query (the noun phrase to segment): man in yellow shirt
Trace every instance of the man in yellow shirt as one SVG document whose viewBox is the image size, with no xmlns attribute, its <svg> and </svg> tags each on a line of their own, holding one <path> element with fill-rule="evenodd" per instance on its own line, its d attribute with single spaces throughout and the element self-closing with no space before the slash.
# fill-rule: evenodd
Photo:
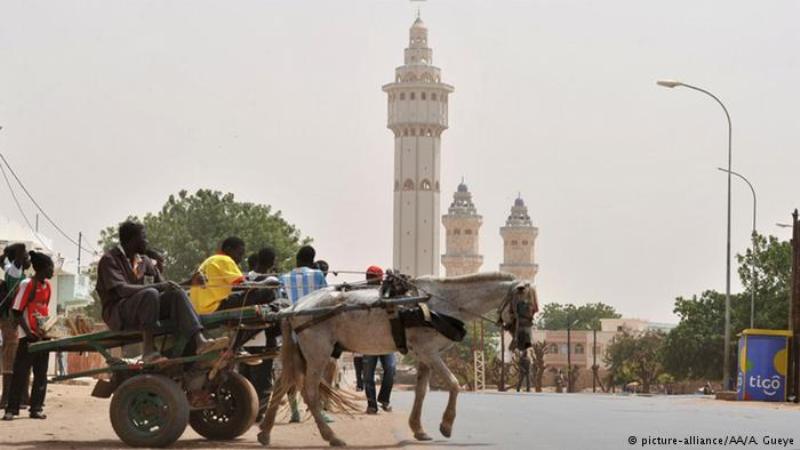
<svg viewBox="0 0 800 450">
<path fill-rule="evenodd" d="M 239 266 L 245 254 L 245 244 L 243 240 L 237 237 L 229 237 L 222 242 L 220 252 L 207 258 L 199 267 L 192 279 L 192 285 L 190 291 L 190 297 L 197 313 L 206 314 L 219 310 L 224 301 L 231 295 L 233 287 L 243 282 L 244 278 Z"/>
</svg>

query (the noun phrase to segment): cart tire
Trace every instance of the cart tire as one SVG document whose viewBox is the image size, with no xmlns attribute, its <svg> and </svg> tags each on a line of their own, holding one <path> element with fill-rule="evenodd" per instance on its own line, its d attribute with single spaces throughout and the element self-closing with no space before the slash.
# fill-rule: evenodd
<svg viewBox="0 0 800 450">
<path fill-rule="evenodd" d="M 110 418 L 113 429 L 121 440 L 127 444 L 136 447 L 166 447 L 178 440 L 185 430 L 189 417 L 189 405 L 185 394 L 177 383 L 165 376 L 148 374 L 134 376 L 125 381 L 116 389 L 110 404 Z"/>
<path fill-rule="evenodd" d="M 254 424 L 259 406 L 258 398 L 255 389 L 247 379 L 238 373 L 230 372 L 226 380 L 213 395 L 217 405 L 215 408 L 190 411 L 189 423 L 192 429 L 202 436 L 210 440 L 232 440 L 243 434 Z"/>
</svg>

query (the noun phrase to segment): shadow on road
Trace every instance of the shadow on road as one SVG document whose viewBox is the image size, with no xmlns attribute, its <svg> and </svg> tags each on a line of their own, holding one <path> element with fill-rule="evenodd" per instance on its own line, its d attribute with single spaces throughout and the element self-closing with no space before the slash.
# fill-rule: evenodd
<svg viewBox="0 0 800 450">
<path fill-rule="evenodd" d="M 2 444 L 4 448 L 12 448 L 20 450 L 39 450 L 43 448 L 62 450 L 90 449 L 127 450 L 131 448 L 117 440 L 101 439 L 102 440 L 83 441 L 33 440 Z M 411 440 L 404 440 L 392 445 L 348 445 L 347 448 L 369 450 L 415 448 L 456 448 L 489 447 L 491 444 L 481 443 L 453 443 L 445 441 L 432 441 L 428 443 L 421 443 Z M 242 439 L 231 441 L 211 441 L 203 439 L 187 439 L 178 441 L 169 448 L 176 449 L 224 449 L 228 448 L 247 449 L 265 448 L 256 442 Z M 330 445 L 324 444 L 299 447 L 293 446 L 272 445 L 267 448 L 273 449 L 330 449 Z"/>
</svg>

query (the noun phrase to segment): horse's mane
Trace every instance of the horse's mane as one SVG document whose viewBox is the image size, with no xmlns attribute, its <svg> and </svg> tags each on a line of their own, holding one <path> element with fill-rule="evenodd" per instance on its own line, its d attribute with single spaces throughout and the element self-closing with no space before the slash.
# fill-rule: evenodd
<svg viewBox="0 0 800 450">
<path fill-rule="evenodd" d="M 479 273 L 450 277 L 439 277 L 425 276 L 418 278 L 418 280 L 433 281 L 445 284 L 456 284 L 487 282 L 506 281 L 513 281 L 516 279 L 514 275 L 506 272 L 488 272 L 484 273 Z"/>
</svg>

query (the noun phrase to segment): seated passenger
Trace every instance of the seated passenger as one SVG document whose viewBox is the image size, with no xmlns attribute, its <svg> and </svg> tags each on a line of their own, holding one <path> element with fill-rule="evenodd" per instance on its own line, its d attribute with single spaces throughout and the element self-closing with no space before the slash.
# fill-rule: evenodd
<svg viewBox="0 0 800 450">
<path fill-rule="evenodd" d="M 289 272 L 281 275 L 280 280 L 288 299 L 294 304 L 301 298 L 321 288 L 327 287 L 327 282 L 324 273 L 315 267 L 314 259 L 316 255 L 315 249 L 309 245 L 305 245 L 300 248 L 296 256 L 296 268 Z"/>
<path fill-rule="evenodd" d="M 239 267 L 245 253 L 245 244 L 239 237 L 229 237 L 223 241 L 219 253 L 208 258 L 199 266 L 198 270 L 192 279 L 192 286 L 189 294 L 196 311 L 201 314 L 206 314 L 221 310 L 268 303 L 275 299 L 274 290 L 270 289 L 250 289 L 233 293 L 233 288 L 246 280 Z M 274 252 L 272 252 L 272 261 L 274 264 Z"/>
<path fill-rule="evenodd" d="M 177 327 L 177 334 L 186 338 L 195 344 L 197 354 L 205 353 L 223 348 L 228 344 L 228 338 L 206 339 L 202 332 L 203 327 L 186 294 L 176 283 L 164 280 L 151 259 L 146 256 L 148 244 L 143 224 L 127 221 L 119 226 L 119 245 L 105 253 L 98 263 L 96 291 L 101 301 L 103 319 L 110 329 L 116 331 L 134 330 L 143 332 L 144 362 L 158 362 L 164 359 L 155 348 L 154 333 L 159 325 L 159 320 L 168 319 L 174 321 Z"/>
</svg>

